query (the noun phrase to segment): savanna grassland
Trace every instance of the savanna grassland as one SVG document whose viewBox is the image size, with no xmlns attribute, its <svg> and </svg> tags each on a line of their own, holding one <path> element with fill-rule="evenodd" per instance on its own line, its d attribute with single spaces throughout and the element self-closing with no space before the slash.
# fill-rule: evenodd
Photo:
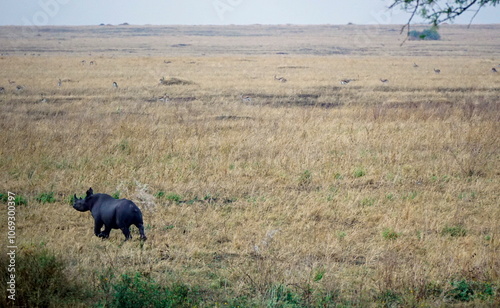
<svg viewBox="0 0 500 308">
<path fill-rule="evenodd" d="M 500 300 L 500 214 L 499 199 L 500 75 L 490 70 L 500 64 L 499 26 L 446 26 L 441 29 L 442 41 L 408 41 L 400 47 L 399 27 L 354 26 L 124 27 L 42 27 L 34 31 L 15 27 L 0 27 L 0 128 L 0 193 L 17 193 L 16 231 L 18 284 L 16 305 L 33 307 L 90 306 L 115 307 L 163 306 L 192 307 L 388 307 L 499 306 Z M 97 192 L 133 200 L 143 211 L 148 240 L 141 244 L 136 227 L 132 227 L 134 239 L 124 243 L 120 230 L 113 230 L 108 241 L 93 236 L 93 217 L 70 208 L 72 194 L 83 195 L 90 186 Z M 7 212 L 1 211 L 2 238 L 6 238 Z M 2 264 L 7 262 L 4 244 L 2 248 Z M 2 265 L 2 287 L 4 291 L 5 269 Z M 274 76 L 287 78 L 287 83 L 276 80 Z M 158 83 L 163 76 L 168 84 Z M 167 102 L 158 99 L 167 95 Z"/>
</svg>

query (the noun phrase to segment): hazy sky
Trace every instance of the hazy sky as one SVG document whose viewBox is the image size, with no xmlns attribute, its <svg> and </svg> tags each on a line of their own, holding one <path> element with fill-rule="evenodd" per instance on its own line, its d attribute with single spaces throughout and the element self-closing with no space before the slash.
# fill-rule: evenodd
<svg viewBox="0 0 500 308">
<path fill-rule="evenodd" d="M 386 7 L 393 2 L 389 0 L 355 0 L 351 1 L 331 0 L 0 0 L 0 25 L 78 25 L 119 24 L 125 22 L 138 25 L 149 24 L 159 25 L 178 24 L 285 24 L 346 24 L 350 22 L 357 24 L 401 24 L 406 22 L 409 17 L 408 13 L 398 10 L 388 11 Z M 473 23 L 500 23 L 500 8 L 485 7 L 476 17 Z M 469 23 L 472 13 L 456 20 L 455 23 Z"/>
</svg>

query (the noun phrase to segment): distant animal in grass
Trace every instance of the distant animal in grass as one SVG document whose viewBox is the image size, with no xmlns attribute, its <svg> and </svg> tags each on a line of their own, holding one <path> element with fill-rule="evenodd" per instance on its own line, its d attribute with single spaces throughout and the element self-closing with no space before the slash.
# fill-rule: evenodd
<svg viewBox="0 0 500 308">
<path fill-rule="evenodd" d="M 346 85 L 352 81 L 354 80 L 351 79 L 344 79 L 339 82 L 343 85 Z"/>
<path fill-rule="evenodd" d="M 146 240 L 147 238 L 144 232 L 143 219 L 142 213 L 135 203 L 130 200 L 124 199 L 116 199 L 109 195 L 105 194 L 94 194 L 92 188 L 89 188 L 85 198 L 77 198 L 75 193 L 74 198 L 73 208 L 78 211 L 83 212 L 90 211 L 94 219 L 94 233 L 96 236 L 104 239 L 109 237 L 111 229 L 120 229 L 124 235 L 126 241 L 132 238 L 129 227 L 134 224 L 139 230 L 141 240 Z M 104 226 L 104 230 L 100 229 Z"/>
<path fill-rule="evenodd" d="M 274 74 L 274 79 L 278 81 L 283 83 L 287 82 L 287 79 L 283 77 L 278 77 L 275 75 Z"/>
<path fill-rule="evenodd" d="M 497 69 L 494 67 L 491 69 L 492 73 L 497 73 Z"/>
<path fill-rule="evenodd" d="M 387 79 L 380 79 L 381 82 L 385 84 L 389 82 L 389 80 Z"/>
<path fill-rule="evenodd" d="M 113 88 L 118 88 L 118 84 L 115 82 L 113 82 L 112 86 L 113 84 Z"/>
<path fill-rule="evenodd" d="M 437 74 L 441 73 L 441 70 L 439 69 L 434 68 L 434 72 Z"/>
<path fill-rule="evenodd" d="M 166 94 L 164 94 L 164 95 L 158 98 L 157 100 L 161 102 L 169 102 L 170 99 L 168 95 Z"/>
<path fill-rule="evenodd" d="M 414 62 L 413 66 L 414 68 L 418 68 L 420 66 Z"/>
<path fill-rule="evenodd" d="M 5 92 L 5 88 L 4 87 L 0 87 L 0 94 L 4 93 Z"/>
<path fill-rule="evenodd" d="M 241 95 L 241 98 L 243 102 L 250 102 L 252 101 L 252 97 L 247 95 Z"/>
</svg>

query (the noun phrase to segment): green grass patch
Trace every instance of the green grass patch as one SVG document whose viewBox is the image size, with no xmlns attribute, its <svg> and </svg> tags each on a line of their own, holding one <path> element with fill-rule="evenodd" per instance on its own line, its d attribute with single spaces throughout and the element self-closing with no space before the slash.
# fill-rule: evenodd
<svg viewBox="0 0 500 308">
<path fill-rule="evenodd" d="M 42 193 L 38 195 L 35 199 L 37 201 L 43 204 L 48 203 L 54 203 L 57 201 L 54 196 L 54 192 L 50 192 L 48 193 Z"/>
<path fill-rule="evenodd" d="M 446 293 L 446 297 L 455 301 L 464 302 L 468 302 L 477 299 L 486 300 L 494 296 L 495 291 L 492 284 L 488 283 L 474 281 L 470 281 L 463 279 L 461 280 L 456 280 L 451 282 L 452 289 Z"/>
<path fill-rule="evenodd" d="M 27 205 L 27 199 L 21 195 L 16 194 L 14 198 L 15 199 L 11 201 L 14 202 L 16 206 L 21 205 Z M 9 198 L 8 193 L 0 193 L 0 200 L 4 203 L 6 203 L 10 200 L 7 199 Z"/>
<path fill-rule="evenodd" d="M 445 236 L 458 237 L 462 237 L 467 235 L 467 230 L 462 226 L 458 225 L 456 226 L 447 226 L 442 229 L 441 234 L 441 235 Z"/>
<path fill-rule="evenodd" d="M 77 303 L 85 302 L 88 298 L 90 291 L 87 287 L 80 284 L 76 281 L 70 280 L 66 275 L 66 268 L 64 262 L 42 246 L 31 246 L 17 251 L 16 255 L 15 272 L 8 272 L 7 266 L 0 267 L 1 282 L 6 286 L 11 274 L 15 274 L 15 307 L 67 307 L 72 306 Z M 7 307 L 13 303 L 4 295 L 0 300 L 0 306 Z M 0 259 L 2 264 L 8 264 L 7 254 L 1 254 Z"/>
<path fill-rule="evenodd" d="M 133 274 L 125 274 L 120 277 L 119 281 L 112 286 L 113 296 L 111 301 L 102 306 L 110 307 L 125 308 L 148 307 L 193 307 L 198 305 L 201 301 L 201 297 L 198 291 L 189 287 L 184 284 L 175 283 L 167 287 L 159 284 L 153 280 L 145 277 L 138 273 Z"/>
<path fill-rule="evenodd" d="M 383 230 L 382 233 L 383 238 L 387 240 L 396 240 L 400 235 L 400 233 L 398 233 L 392 229 L 388 228 L 387 228 Z"/>
<path fill-rule="evenodd" d="M 357 168 L 354 172 L 353 174 L 355 178 L 357 178 L 362 177 L 366 175 L 366 171 L 362 168 Z"/>
</svg>

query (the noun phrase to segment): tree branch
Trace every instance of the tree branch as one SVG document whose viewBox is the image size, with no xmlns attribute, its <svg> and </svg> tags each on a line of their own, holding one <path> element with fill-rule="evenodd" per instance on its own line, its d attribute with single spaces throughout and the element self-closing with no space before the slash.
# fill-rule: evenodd
<svg viewBox="0 0 500 308">
<path fill-rule="evenodd" d="M 402 46 L 408 39 L 410 34 L 410 24 L 416 13 L 418 9 L 420 2 L 420 0 L 416 0 L 415 8 L 414 9 L 407 23 L 401 29 L 400 33 L 401 35 L 406 27 L 407 29 L 407 33 L 406 37 L 400 45 Z M 395 5 L 396 3 L 392 4 Z M 392 8 L 392 6 L 389 7 Z"/>
<path fill-rule="evenodd" d="M 483 6 L 484 4 L 481 3 L 479 7 L 472 17 L 467 27 L 467 28 L 471 28 L 470 27 L 472 23 L 472 22 Z"/>
<path fill-rule="evenodd" d="M 449 20 L 453 20 L 467 11 L 474 11 L 471 9 L 474 5 L 478 5 L 478 7 L 470 21 L 468 27 L 472 24 L 472 22 L 482 8 L 487 5 L 495 6 L 499 4 L 500 0 L 444 0 L 440 2 L 439 0 L 393 0 L 391 5 L 388 6 L 388 9 L 393 9 L 397 7 L 400 7 L 408 13 L 412 13 L 407 23 L 402 26 L 400 33 L 401 34 L 407 29 L 407 35 L 405 39 L 401 44 L 402 45 L 409 39 L 410 33 L 411 22 L 417 13 L 421 15 L 423 19 L 431 23 L 436 26 Z"/>
<path fill-rule="evenodd" d="M 441 20 L 437 19 L 436 20 L 436 24 L 442 23 L 453 19 L 457 17 L 466 11 L 471 7 L 478 1 L 476 0 L 474 0 L 466 6 L 457 8 L 453 11 L 451 13 L 447 13 L 447 17 Z M 437 17 L 442 14 L 446 12 L 445 11 L 441 11 Z"/>
</svg>

